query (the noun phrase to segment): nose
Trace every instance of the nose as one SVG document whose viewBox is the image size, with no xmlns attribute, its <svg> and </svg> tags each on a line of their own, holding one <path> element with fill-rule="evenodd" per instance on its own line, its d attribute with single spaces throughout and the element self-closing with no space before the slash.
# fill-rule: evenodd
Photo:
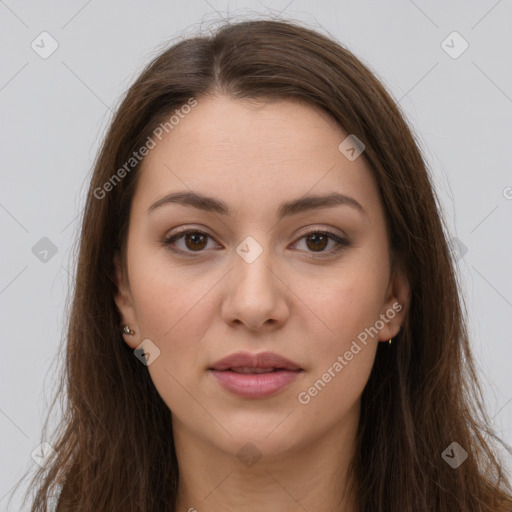
<svg viewBox="0 0 512 512">
<path fill-rule="evenodd" d="M 253 331 L 262 330 L 272 330 L 280 327 L 285 323 L 289 315 L 289 310 L 286 291 L 288 287 L 283 277 L 271 268 L 270 250 L 264 250 L 254 261 L 249 262 L 237 254 L 234 255 L 233 262 L 234 267 L 226 276 L 224 296 L 222 307 L 222 316 L 225 322 L 231 325 L 242 324 L 248 329 Z"/>
</svg>

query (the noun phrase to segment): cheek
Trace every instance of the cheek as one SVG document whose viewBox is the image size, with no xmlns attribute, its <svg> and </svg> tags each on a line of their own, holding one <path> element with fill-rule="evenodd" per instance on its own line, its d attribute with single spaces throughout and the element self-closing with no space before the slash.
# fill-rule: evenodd
<svg viewBox="0 0 512 512">
<path fill-rule="evenodd" d="M 215 297 L 216 288 L 222 275 L 217 272 L 205 271 L 201 273 L 192 265 L 175 265 L 163 254 L 143 255 L 138 259 L 134 258 L 132 286 L 136 302 L 137 318 L 143 338 L 149 338 L 157 347 L 160 352 L 158 358 L 147 367 L 152 380 L 159 394 L 170 409 L 181 418 L 191 414 L 200 416 L 204 413 L 192 397 L 201 397 L 201 391 L 198 387 L 205 372 L 206 361 L 205 356 L 206 345 L 215 343 L 210 332 L 219 314 L 219 301 Z"/>
<path fill-rule="evenodd" d="M 385 268 L 373 261 L 370 261 L 361 253 L 336 269 L 317 276 L 315 280 L 303 278 L 296 283 L 302 283 L 297 292 L 297 296 L 304 297 L 301 316 L 304 322 L 302 327 L 309 332 L 314 328 L 318 342 L 313 346 L 318 347 L 317 358 L 325 363 L 326 357 L 349 349 L 351 342 L 359 336 L 364 340 L 366 335 L 368 344 L 378 342 L 378 336 L 373 329 L 382 309 L 386 289 Z"/>
<path fill-rule="evenodd" d="M 344 265 L 315 281 L 309 283 L 307 307 L 303 312 L 309 319 L 304 326 L 314 343 L 310 345 L 309 352 L 312 365 L 310 375 L 300 390 L 303 398 L 298 402 L 312 414 L 314 410 L 334 423 L 355 407 L 371 373 L 379 340 L 379 329 L 376 324 L 380 317 L 386 285 L 386 268 L 368 252 L 360 251 L 356 258 L 347 259 Z M 306 285 L 301 293 L 306 294 Z M 315 329 L 311 330 L 312 323 L 316 325 Z M 317 314 L 312 316 L 311 310 Z"/>
<path fill-rule="evenodd" d="M 356 408 L 361 394 L 371 373 L 379 340 L 379 331 L 375 326 L 380 314 L 382 303 L 382 282 L 379 278 L 379 273 L 368 271 L 367 265 L 361 273 L 354 266 L 340 272 L 329 280 L 327 287 L 316 283 L 312 299 L 308 303 L 309 309 L 315 311 L 322 321 L 320 323 L 309 311 L 308 316 L 310 325 L 307 331 L 312 342 L 308 349 L 311 365 L 310 374 L 299 391 L 301 395 L 297 397 L 298 403 L 311 415 L 321 415 L 326 422 L 333 425 Z M 318 324 L 314 330 L 310 329 L 313 323 Z"/>
<path fill-rule="evenodd" d="M 193 270 L 193 266 L 185 264 L 181 265 L 174 263 L 165 247 L 151 246 L 148 241 L 147 247 L 135 248 L 132 252 L 130 264 L 131 266 L 130 283 L 136 302 L 136 312 L 139 325 L 144 336 L 167 346 L 171 340 L 177 343 L 186 341 L 182 335 L 183 331 L 195 331 L 198 322 L 191 321 L 198 318 L 198 312 L 208 304 L 208 293 L 215 283 L 206 275 L 200 276 Z"/>
<path fill-rule="evenodd" d="M 190 397 L 197 394 L 197 380 L 205 361 L 201 360 L 201 352 L 204 348 L 202 342 L 215 310 L 207 292 L 215 285 L 208 280 L 195 277 L 177 267 L 152 265 L 145 264 L 139 274 L 134 273 L 133 283 L 134 295 L 137 299 L 136 305 L 137 317 L 142 336 L 149 339 L 158 347 L 159 355 L 147 368 L 158 392 L 168 407 L 179 415 L 201 414 L 200 410 L 194 412 L 194 400 Z"/>
<path fill-rule="evenodd" d="M 332 357 L 302 388 L 297 396 L 298 402 L 308 417 L 321 417 L 324 424 L 334 426 L 353 414 L 357 415 L 359 411 L 360 398 L 370 375 L 376 353 L 376 345 L 363 345 L 358 342 L 359 348 L 352 344 L 352 349 L 347 351 L 352 354 L 350 361 L 346 356 L 346 351 L 339 354 L 340 358 Z"/>
</svg>

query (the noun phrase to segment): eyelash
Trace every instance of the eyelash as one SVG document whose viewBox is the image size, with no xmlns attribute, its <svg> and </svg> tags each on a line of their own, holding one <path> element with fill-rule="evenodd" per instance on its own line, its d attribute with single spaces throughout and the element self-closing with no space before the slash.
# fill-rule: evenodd
<svg viewBox="0 0 512 512">
<path fill-rule="evenodd" d="M 328 251 L 318 252 L 319 253 L 311 252 L 314 258 L 321 258 L 331 256 L 347 248 L 351 244 L 348 240 L 340 237 L 334 233 L 328 230 L 311 229 L 303 234 L 297 241 L 299 241 L 313 234 L 318 234 L 327 235 L 330 240 L 334 240 L 339 246 Z M 206 251 L 203 250 L 199 251 L 185 251 L 172 247 L 172 243 L 180 239 L 184 236 L 191 233 L 204 235 L 212 239 L 214 239 L 209 234 L 197 229 L 186 229 L 186 228 L 166 238 L 162 241 L 162 245 L 169 248 L 173 252 L 191 257 L 192 257 Z"/>
</svg>

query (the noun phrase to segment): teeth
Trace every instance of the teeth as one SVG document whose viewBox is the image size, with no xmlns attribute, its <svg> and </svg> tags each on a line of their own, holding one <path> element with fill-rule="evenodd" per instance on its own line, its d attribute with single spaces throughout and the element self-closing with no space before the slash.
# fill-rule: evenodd
<svg viewBox="0 0 512 512">
<path fill-rule="evenodd" d="M 236 368 L 230 368 L 230 370 L 237 373 L 248 374 L 256 374 L 267 373 L 272 372 L 275 368 L 271 367 L 265 368 L 260 368 L 242 367 L 238 367 Z"/>
</svg>

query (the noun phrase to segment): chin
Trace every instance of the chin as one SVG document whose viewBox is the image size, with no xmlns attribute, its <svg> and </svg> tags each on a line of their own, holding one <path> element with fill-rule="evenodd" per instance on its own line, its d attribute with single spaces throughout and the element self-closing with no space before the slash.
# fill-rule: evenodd
<svg viewBox="0 0 512 512">
<path fill-rule="evenodd" d="M 293 413 L 288 416 L 292 408 L 281 408 L 273 412 L 241 410 L 231 415 L 214 415 L 227 431 L 221 428 L 216 429 L 215 442 L 223 450 L 233 454 L 250 442 L 265 455 L 282 453 L 301 444 L 302 435 L 307 437 L 306 433 L 302 431 L 300 425 L 295 424 L 292 418 Z"/>
</svg>

